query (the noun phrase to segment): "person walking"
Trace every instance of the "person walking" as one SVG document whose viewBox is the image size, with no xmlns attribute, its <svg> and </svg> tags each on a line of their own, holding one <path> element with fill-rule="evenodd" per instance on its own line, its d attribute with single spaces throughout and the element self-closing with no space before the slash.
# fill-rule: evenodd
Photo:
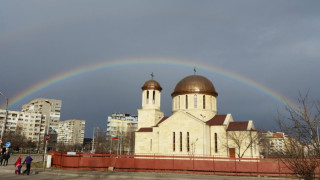
<svg viewBox="0 0 320 180">
<path fill-rule="evenodd" d="M 4 157 L 3 157 L 5 161 L 4 160 L 3 166 L 7 166 L 8 165 L 8 161 L 10 157 L 10 155 L 8 151 L 4 154 Z"/>
<path fill-rule="evenodd" d="M 3 160 L 4 153 L 3 155 L 1 152 L 0 157 L 0 166 L 2 166 Z"/>
<path fill-rule="evenodd" d="M 26 170 L 23 171 L 23 176 L 26 172 L 28 176 L 30 174 L 31 164 L 32 160 L 33 160 L 29 154 L 25 159 L 23 163 L 24 165 L 26 162 Z"/>
<path fill-rule="evenodd" d="M 16 167 L 15 172 L 16 176 L 17 174 L 20 175 L 21 173 L 21 166 L 22 168 L 21 161 L 21 157 L 19 156 L 15 164 L 15 169 Z"/>
</svg>

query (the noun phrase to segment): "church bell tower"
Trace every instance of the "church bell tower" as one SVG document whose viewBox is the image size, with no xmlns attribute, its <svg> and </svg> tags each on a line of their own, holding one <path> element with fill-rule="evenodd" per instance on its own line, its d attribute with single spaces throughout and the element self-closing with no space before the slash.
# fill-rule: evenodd
<svg viewBox="0 0 320 180">
<path fill-rule="evenodd" d="M 142 109 L 138 109 L 138 128 L 145 127 L 151 127 L 157 124 L 164 115 L 164 113 L 160 110 L 161 100 L 161 92 L 162 88 L 158 82 L 154 80 L 153 79 L 153 72 L 151 75 L 152 79 L 145 82 L 143 86 L 142 87 Z"/>
</svg>

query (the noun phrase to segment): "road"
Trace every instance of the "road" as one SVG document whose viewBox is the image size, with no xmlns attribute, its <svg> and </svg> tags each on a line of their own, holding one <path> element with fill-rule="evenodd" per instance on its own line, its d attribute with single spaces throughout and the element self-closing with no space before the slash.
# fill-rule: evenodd
<svg viewBox="0 0 320 180">
<path fill-rule="evenodd" d="M 3 172 L 0 171 L 0 179 L 11 180 L 29 179 L 36 180 L 66 180 L 64 179 L 73 180 L 90 180 L 105 179 L 112 180 L 137 179 L 141 180 L 145 179 L 152 180 L 207 180 L 211 179 L 218 180 L 252 180 L 256 179 L 263 180 L 288 180 L 288 178 L 281 178 L 259 177 L 254 177 L 232 176 L 225 176 L 207 175 L 185 174 L 158 173 L 153 173 L 119 172 L 114 172 L 96 173 L 76 174 L 72 173 L 46 172 L 40 172 L 37 174 L 30 174 L 29 176 L 25 175 L 15 175 L 13 171 L 11 172 L 13 173 Z"/>
</svg>

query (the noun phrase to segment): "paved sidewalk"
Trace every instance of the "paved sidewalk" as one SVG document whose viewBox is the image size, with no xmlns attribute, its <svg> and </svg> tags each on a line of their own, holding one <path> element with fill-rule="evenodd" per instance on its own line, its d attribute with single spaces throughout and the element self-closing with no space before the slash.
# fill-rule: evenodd
<svg viewBox="0 0 320 180">
<path fill-rule="evenodd" d="M 31 166 L 31 171 L 30 176 L 37 176 L 37 174 L 42 175 L 47 175 L 53 177 L 62 176 L 75 178 L 76 177 L 88 179 L 106 179 L 104 178 L 113 179 L 143 179 L 162 180 L 166 179 L 171 180 L 184 180 L 188 179 L 192 180 L 199 179 L 201 180 L 210 179 L 233 180 L 232 179 L 244 180 L 257 179 L 262 180 L 283 179 L 287 180 L 288 178 L 257 177 L 239 176 L 228 176 L 212 175 L 190 174 L 168 173 L 164 173 L 142 172 L 121 172 L 99 171 L 75 170 L 64 170 L 53 168 L 46 169 L 38 168 L 32 168 Z M 14 175 L 14 166 L 15 165 L 11 164 L 7 166 L 0 166 L 0 173 L 8 173 Z M 27 167 L 23 166 L 22 171 Z"/>
</svg>

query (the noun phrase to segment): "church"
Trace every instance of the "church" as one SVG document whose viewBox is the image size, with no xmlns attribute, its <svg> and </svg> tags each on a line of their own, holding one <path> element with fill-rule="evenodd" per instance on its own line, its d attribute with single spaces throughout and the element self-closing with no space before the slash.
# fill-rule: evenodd
<svg viewBox="0 0 320 180">
<path fill-rule="evenodd" d="M 145 82 L 142 88 L 142 108 L 138 110 L 138 129 L 135 134 L 135 154 L 176 155 L 204 156 L 217 157 L 246 158 L 255 158 L 259 157 L 259 150 L 257 132 L 254 127 L 252 120 L 238 122 L 234 121 L 231 114 L 217 114 L 217 100 L 218 94 L 212 82 L 205 77 L 196 74 L 186 77 L 177 83 L 174 90 L 171 95 L 172 97 L 172 115 L 168 117 L 164 117 L 164 112 L 160 110 L 162 86 L 158 82 L 152 79 Z"/>
</svg>

